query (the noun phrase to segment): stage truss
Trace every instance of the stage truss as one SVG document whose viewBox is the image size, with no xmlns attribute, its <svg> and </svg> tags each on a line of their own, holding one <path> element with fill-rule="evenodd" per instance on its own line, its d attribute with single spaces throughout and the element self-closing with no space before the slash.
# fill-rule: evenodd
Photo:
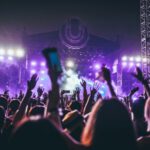
<svg viewBox="0 0 150 150">
<path fill-rule="evenodd" d="M 141 55 L 142 59 L 145 59 L 145 57 L 147 61 L 143 61 L 142 64 L 142 69 L 145 76 L 148 77 L 150 76 L 150 0 L 140 0 L 140 15 L 141 31 Z"/>
</svg>

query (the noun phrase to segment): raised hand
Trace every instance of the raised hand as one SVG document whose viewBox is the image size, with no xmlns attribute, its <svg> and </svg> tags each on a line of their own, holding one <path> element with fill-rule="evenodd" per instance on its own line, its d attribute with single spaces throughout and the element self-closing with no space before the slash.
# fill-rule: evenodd
<svg viewBox="0 0 150 150">
<path fill-rule="evenodd" d="M 102 75 L 105 81 L 106 81 L 109 88 L 110 92 L 112 96 L 113 97 L 117 97 L 117 96 L 113 87 L 111 83 L 111 74 L 109 69 L 105 67 L 105 64 L 102 68 Z"/>
<path fill-rule="evenodd" d="M 80 88 L 78 87 L 76 87 L 76 94 L 79 95 L 80 93 Z"/>
<path fill-rule="evenodd" d="M 131 96 L 139 90 L 139 87 L 137 87 L 133 88 L 130 92 L 130 96 Z"/>
<path fill-rule="evenodd" d="M 111 77 L 110 70 L 104 66 L 102 68 L 102 75 L 104 79 L 107 83 L 111 83 Z"/>
<path fill-rule="evenodd" d="M 33 74 L 30 80 L 27 81 L 28 90 L 30 90 L 30 91 L 34 89 L 38 80 L 38 75 L 37 74 Z"/>
<path fill-rule="evenodd" d="M 100 87 L 101 86 L 97 83 L 94 83 L 93 87 L 94 88 L 90 89 L 91 93 L 91 95 L 95 95 Z"/>
<path fill-rule="evenodd" d="M 86 84 L 87 85 L 85 80 L 82 79 L 82 81 L 80 83 L 83 88 L 86 88 Z"/>
<path fill-rule="evenodd" d="M 133 76 L 142 83 L 144 87 L 148 97 L 150 97 L 150 89 L 148 81 L 149 80 L 145 78 L 140 68 L 138 67 L 136 67 L 136 73 L 132 73 Z"/>
<path fill-rule="evenodd" d="M 132 73 L 133 76 L 142 83 L 144 83 L 146 81 L 142 72 L 140 68 L 138 67 L 136 67 L 136 73 Z"/>
<path fill-rule="evenodd" d="M 37 90 L 38 96 L 38 97 L 42 96 L 43 92 L 44 92 L 44 88 L 40 87 L 39 86 Z"/>
</svg>

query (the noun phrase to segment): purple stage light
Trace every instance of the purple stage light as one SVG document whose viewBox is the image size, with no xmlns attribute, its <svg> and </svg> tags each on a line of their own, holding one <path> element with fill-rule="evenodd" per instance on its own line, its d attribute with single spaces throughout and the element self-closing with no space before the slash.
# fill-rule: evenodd
<svg viewBox="0 0 150 150">
<path fill-rule="evenodd" d="M 92 76 L 92 73 L 89 73 L 89 76 Z"/>
<path fill-rule="evenodd" d="M 33 69 L 29 72 L 31 72 L 31 74 L 35 74 L 36 72 L 37 71 Z"/>
<path fill-rule="evenodd" d="M 9 55 L 8 60 L 12 61 L 13 59 L 14 58 L 10 56 Z"/>
<path fill-rule="evenodd" d="M 41 84 L 40 83 L 40 87 L 43 87 L 45 85 Z"/>
<path fill-rule="evenodd" d="M 100 69 L 100 64 L 95 64 L 94 67 L 97 71 L 98 70 Z"/>
<path fill-rule="evenodd" d="M 139 63 L 137 63 L 136 66 L 139 67 L 142 65 Z"/>
<path fill-rule="evenodd" d="M 134 65 L 133 61 L 132 63 L 131 61 L 129 64 L 129 67 L 133 67 Z"/>
<path fill-rule="evenodd" d="M 46 63 L 45 62 L 41 62 L 40 65 L 44 67 L 45 65 L 46 67 Z"/>
<path fill-rule="evenodd" d="M 31 66 L 36 66 L 37 64 L 37 62 L 35 61 L 31 61 Z"/>
<path fill-rule="evenodd" d="M 45 74 L 45 71 L 43 70 L 41 70 L 41 74 Z"/>
<path fill-rule="evenodd" d="M 0 54 L 1 56 L 5 55 L 5 50 L 1 48 L 0 50 Z"/>
<path fill-rule="evenodd" d="M 122 66 L 125 67 L 127 66 L 127 62 L 122 62 Z"/>
<path fill-rule="evenodd" d="M 136 62 L 141 62 L 141 57 L 139 56 L 135 58 Z"/>
<path fill-rule="evenodd" d="M 89 65 L 89 69 L 92 69 L 94 67 L 90 66 Z"/>
<path fill-rule="evenodd" d="M 127 56 L 123 56 L 122 59 L 122 61 L 127 61 L 128 60 Z"/>
<path fill-rule="evenodd" d="M 129 60 L 130 61 L 134 61 L 134 57 L 130 57 Z"/>
<path fill-rule="evenodd" d="M 7 54 L 9 56 L 13 56 L 14 54 L 14 50 L 12 49 L 8 49 Z"/>
<path fill-rule="evenodd" d="M 41 78 L 41 81 L 44 81 L 44 78 Z"/>
<path fill-rule="evenodd" d="M 2 56 L 0 56 L 0 60 L 4 60 L 4 57 Z"/>
<path fill-rule="evenodd" d="M 143 60 L 143 62 L 147 62 L 147 58 L 143 58 L 142 62 Z"/>
</svg>

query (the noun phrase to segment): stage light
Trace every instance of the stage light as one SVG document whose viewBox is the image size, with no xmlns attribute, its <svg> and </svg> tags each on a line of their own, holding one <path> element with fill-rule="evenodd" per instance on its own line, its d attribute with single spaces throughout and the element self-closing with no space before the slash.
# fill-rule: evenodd
<svg viewBox="0 0 150 150">
<path fill-rule="evenodd" d="M 4 58 L 3 56 L 0 56 L 0 59 L 1 61 L 5 59 Z"/>
<path fill-rule="evenodd" d="M 89 66 L 89 69 L 92 69 L 93 67 L 94 66 Z"/>
<path fill-rule="evenodd" d="M 29 72 L 31 72 L 31 74 L 35 74 L 36 72 L 37 71 L 33 69 Z"/>
<path fill-rule="evenodd" d="M 134 65 L 133 61 L 132 63 L 131 61 L 129 64 L 129 67 L 133 67 Z"/>
<path fill-rule="evenodd" d="M 123 56 L 122 59 L 122 61 L 127 61 L 128 60 L 127 56 Z"/>
<path fill-rule="evenodd" d="M 5 50 L 1 48 L 0 50 L 0 54 L 1 56 L 5 55 Z"/>
<path fill-rule="evenodd" d="M 66 63 L 66 66 L 70 68 L 73 68 L 74 66 L 74 62 L 72 60 L 68 60 Z"/>
<path fill-rule="evenodd" d="M 8 57 L 9 56 L 13 56 L 14 54 L 14 50 L 12 49 L 8 49 L 7 52 Z"/>
<path fill-rule="evenodd" d="M 97 71 L 98 70 L 100 69 L 100 64 L 95 64 L 94 67 Z"/>
<path fill-rule="evenodd" d="M 35 61 L 31 61 L 31 66 L 36 66 L 37 64 L 37 62 Z"/>
<path fill-rule="evenodd" d="M 141 57 L 139 56 L 135 58 L 136 62 L 141 62 Z"/>
<path fill-rule="evenodd" d="M 13 59 L 14 58 L 10 56 L 9 55 L 8 60 L 12 61 Z"/>
<path fill-rule="evenodd" d="M 45 62 L 41 62 L 40 65 L 42 66 L 46 66 Z"/>
<path fill-rule="evenodd" d="M 143 58 L 142 60 L 143 62 L 147 62 L 147 58 Z"/>
<path fill-rule="evenodd" d="M 136 66 L 139 67 L 142 65 L 139 63 L 137 63 Z"/>
<path fill-rule="evenodd" d="M 41 77 L 41 81 L 44 81 L 46 79 L 42 78 Z"/>
<path fill-rule="evenodd" d="M 45 74 L 45 71 L 43 70 L 41 70 L 41 74 Z"/>
<path fill-rule="evenodd" d="M 89 73 L 89 76 L 92 76 L 92 73 Z"/>
<path fill-rule="evenodd" d="M 23 57 L 24 57 L 25 53 L 26 52 L 22 49 L 17 49 L 16 52 L 16 56 L 20 58 Z"/>
<path fill-rule="evenodd" d="M 40 87 L 43 87 L 45 85 L 41 84 L 40 83 Z"/>
<path fill-rule="evenodd" d="M 122 62 L 122 66 L 125 67 L 127 66 L 127 62 Z"/>
<path fill-rule="evenodd" d="M 129 60 L 130 61 L 134 61 L 134 57 L 130 57 Z"/>
</svg>

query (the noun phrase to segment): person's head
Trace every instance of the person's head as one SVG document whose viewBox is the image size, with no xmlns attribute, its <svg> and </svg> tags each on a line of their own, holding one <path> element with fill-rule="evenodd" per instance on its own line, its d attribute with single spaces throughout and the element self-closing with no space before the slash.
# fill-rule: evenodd
<svg viewBox="0 0 150 150">
<path fill-rule="evenodd" d="M 134 118 L 135 120 L 140 119 L 144 119 L 144 113 L 145 99 L 143 97 L 139 97 L 139 99 L 134 102 L 132 106 L 132 111 L 134 115 Z"/>
<path fill-rule="evenodd" d="M 150 131 L 150 98 L 146 101 L 145 108 L 145 112 L 144 117 L 145 115 L 145 120 L 147 121 L 148 125 L 148 131 Z"/>
<path fill-rule="evenodd" d="M 40 116 L 44 116 L 45 107 L 41 106 L 37 106 L 39 105 L 35 106 L 30 110 L 29 115 L 30 116 L 38 116 L 36 115 Z"/>
<path fill-rule="evenodd" d="M 8 107 L 10 115 L 16 113 L 16 112 L 19 108 L 20 104 L 20 101 L 18 100 L 13 100 L 9 103 Z"/>
<path fill-rule="evenodd" d="M 122 103 L 115 99 L 110 99 L 108 100 L 98 101 L 93 108 L 83 133 L 82 138 L 82 143 L 88 146 L 91 146 L 93 150 L 99 150 L 99 149 L 103 150 L 103 149 L 107 150 L 111 148 L 111 149 L 120 150 L 128 150 L 132 150 L 136 149 L 136 143 L 133 126 L 132 123 L 130 116 L 126 108 Z"/>
<path fill-rule="evenodd" d="M 0 106 L 2 106 L 6 111 L 8 104 L 8 102 L 6 98 L 1 96 L 0 99 Z"/>
<path fill-rule="evenodd" d="M 66 144 L 63 137 L 62 136 L 60 131 L 55 127 L 53 123 L 46 119 L 37 119 L 35 120 L 31 119 L 29 120 L 28 120 L 23 123 L 22 123 L 14 130 L 10 139 L 10 141 L 9 145 L 11 149 L 20 150 L 20 149 L 31 150 L 35 149 L 38 150 L 42 150 L 53 149 L 58 150 L 62 149 L 66 150 L 67 148 Z"/>
<path fill-rule="evenodd" d="M 71 105 L 69 106 L 71 110 L 78 110 L 80 113 L 81 109 L 81 103 L 77 101 L 73 101 L 69 104 Z"/>
<path fill-rule="evenodd" d="M 69 131 L 71 136 L 75 138 L 76 140 L 80 141 L 81 135 L 83 129 L 85 124 L 84 123 L 84 119 L 80 113 L 76 110 L 75 110 L 73 111 L 72 111 L 66 114 L 62 121 L 63 127 Z"/>
</svg>

